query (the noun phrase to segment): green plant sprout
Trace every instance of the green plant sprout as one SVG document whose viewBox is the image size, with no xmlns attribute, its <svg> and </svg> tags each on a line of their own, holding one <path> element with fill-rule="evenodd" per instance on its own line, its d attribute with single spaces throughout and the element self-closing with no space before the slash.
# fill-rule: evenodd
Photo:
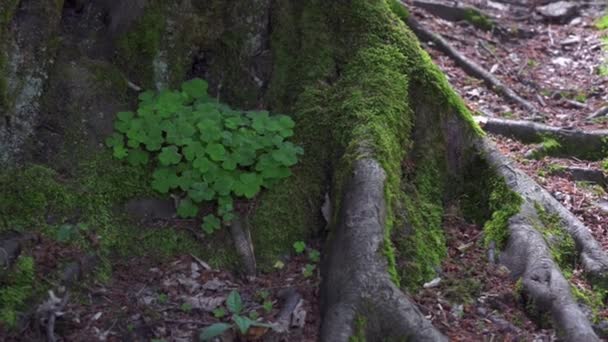
<svg viewBox="0 0 608 342">
<path fill-rule="evenodd" d="M 313 249 L 309 251 L 308 257 L 310 261 L 314 263 L 318 263 L 320 260 L 320 253 L 318 250 L 314 249 Z"/>
<path fill-rule="evenodd" d="M 211 214 L 203 217 L 202 228 L 208 235 L 234 220 L 234 208 L 233 201 L 235 197 L 253 198 L 264 188 L 269 188 L 280 180 L 291 175 L 290 167 L 294 166 L 303 152 L 302 148 L 286 140 L 293 135 L 294 121 L 286 115 L 270 115 L 265 111 L 238 111 L 219 103 L 207 94 L 208 83 L 201 79 L 193 79 L 183 83 L 180 90 L 165 90 L 158 93 L 147 91 L 139 94 L 139 107 L 136 112 L 119 112 L 114 125 L 115 131 L 106 141 L 106 145 L 111 148 L 116 158 L 125 160 L 133 165 L 146 165 L 152 161 L 155 168 L 151 188 L 163 194 L 178 192 L 180 199 L 177 210 L 179 216 L 185 218 L 197 217 L 202 202 L 217 202 L 217 215 Z"/>
<path fill-rule="evenodd" d="M 199 336 L 200 340 L 204 341 L 208 341 L 222 334 L 226 331 L 235 327 L 240 334 L 245 335 L 248 331 L 250 327 L 254 326 L 265 327 L 269 328 L 271 325 L 258 322 L 249 317 L 241 315 L 244 307 L 240 294 L 235 290 L 233 290 L 226 299 L 226 305 L 228 309 L 232 314 L 231 318 L 233 322 L 232 324 L 226 323 L 215 323 L 202 330 Z M 257 315 L 256 312 L 253 316 Z"/>
<path fill-rule="evenodd" d="M 306 244 L 302 241 L 296 241 L 293 245 L 294 250 L 296 253 L 297 254 L 301 254 L 305 251 L 306 247 Z"/>
<path fill-rule="evenodd" d="M 316 265 L 312 264 L 306 264 L 302 271 L 304 277 L 307 278 L 311 277 L 313 274 L 316 268 Z"/>
</svg>

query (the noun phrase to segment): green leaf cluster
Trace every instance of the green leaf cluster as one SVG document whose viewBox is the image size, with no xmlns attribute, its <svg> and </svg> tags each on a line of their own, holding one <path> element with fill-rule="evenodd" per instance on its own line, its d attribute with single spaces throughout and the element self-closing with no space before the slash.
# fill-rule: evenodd
<svg viewBox="0 0 608 342">
<path fill-rule="evenodd" d="M 269 188 L 279 180 L 291 176 L 290 167 L 298 163 L 298 156 L 303 155 L 303 149 L 286 140 L 293 135 L 294 121 L 286 115 L 271 115 L 265 111 L 238 111 L 219 103 L 207 94 L 207 83 L 199 78 L 182 83 L 181 90 L 165 90 L 158 93 L 147 91 L 140 94 L 137 112 L 119 112 L 115 124 L 115 131 L 106 141 L 116 158 L 123 159 L 133 165 L 146 165 L 153 162 L 154 168 L 152 188 L 161 193 L 180 192 L 184 195 L 178 207 L 178 215 L 187 218 L 197 216 L 200 203 L 214 201 L 218 204 L 217 216 L 209 215 L 203 219 L 202 229 L 209 234 L 220 228 L 222 222 L 229 223 L 234 217 L 233 198 L 238 197 L 252 199 L 264 188 Z"/>
<path fill-rule="evenodd" d="M 234 327 L 241 335 L 245 335 L 251 326 L 270 327 L 270 325 L 258 322 L 248 317 L 241 315 L 244 308 L 241 297 L 238 291 L 233 290 L 226 299 L 226 305 L 228 309 L 232 314 L 231 318 L 234 323 L 233 324 L 223 323 L 216 323 L 209 326 L 201 331 L 199 338 L 202 341 L 209 341 L 215 337 L 222 335 L 226 331 Z"/>
</svg>

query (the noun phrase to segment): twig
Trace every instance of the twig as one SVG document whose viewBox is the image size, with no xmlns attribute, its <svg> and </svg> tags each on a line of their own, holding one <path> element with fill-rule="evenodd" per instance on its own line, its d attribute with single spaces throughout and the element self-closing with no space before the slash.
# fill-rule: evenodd
<svg viewBox="0 0 608 342">
<path fill-rule="evenodd" d="M 418 37 L 423 41 L 432 41 L 438 49 L 450 57 L 466 72 L 470 75 L 481 79 L 486 83 L 491 90 L 511 101 L 516 103 L 533 114 L 538 113 L 534 105 L 520 96 L 514 91 L 501 81 L 490 73 L 474 62 L 460 53 L 441 36 L 427 29 L 418 22 L 413 16 L 409 16 L 407 20 L 407 24 Z"/>
<path fill-rule="evenodd" d="M 205 325 L 210 325 L 216 322 L 201 321 L 197 320 L 174 319 L 163 319 L 164 322 L 176 324 L 186 324 Z"/>
<path fill-rule="evenodd" d="M 137 92 L 141 92 L 142 90 L 143 89 L 139 86 L 135 84 L 128 80 L 127 81 L 127 86 L 131 89 Z"/>
<path fill-rule="evenodd" d="M 588 119 L 592 119 L 597 118 L 608 115 L 608 106 L 604 106 L 597 110 L 595 112 L 588 116 Z"/>
</svg>

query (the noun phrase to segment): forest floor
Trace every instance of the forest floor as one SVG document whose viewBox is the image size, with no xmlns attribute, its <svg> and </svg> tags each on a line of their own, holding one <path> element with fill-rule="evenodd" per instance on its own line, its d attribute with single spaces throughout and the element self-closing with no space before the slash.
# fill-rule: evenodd
<svg viewBox="0 0 608 342">
<path fill-rule="evenodd" d="M 549 22 L 537 12 L 538 1 L 501 1 L 465 0 L 459 2 L 479 9 L 495 22 L 495 28 L 488 30 L 482 30 L 465 21 L 455 22 L 444 20 L 432 13 L 413 5 L 415 1 L 405 1 L 414 17 L 426 28 L 443 37 L 461 54 L 482 67 L 535 106 L 542 115 L 532 113 L 497 94 L 482 81 L 469 75 L 452 58 L 437 50 L 432 42 L 423 42 L 425 48 L 473 113 L 505 119 L 534 121 L 557 127 L 586 130 L 608 129 L 608 116 L 601 116 L 592 120 L 587 119 L 591 114 L 608 104 L 608 50 L 607 32 L 598 29 L 596 23 L 605 13 L 605 3 L 578 3 L 578 13 L 561 23 Z M 499 340 L 551 341 L 557 339 L 554 331 L 530 322 L 526 315 L 524 304 L 517 296 L 517 285 L 494 265 L 488 263 L 485 248 L 481 248 L 477 237 L 478 227 L 447 218 L 445 227 L 448 234 L 449 256 L 443 263 L 443 273 L 439 284 L 428 283 L 428 287 L 414 296 L 421 308 L 440 330 L 456 341 Z M 584 222 L 601 245 L 608 250 L 608 185 L 573 179 L 569 174 L 557 171 L 573 166 L 602 172 L 606 175 L 608 162 L 563 158 L 544 157 L 540 159 L 526 158 L 535 147 L 506 137 L 490 135 L 501 151 L 513 159 L 517 166 L 540 184 L 568 209 Z M 582 272 L 573 264 L 571 283 L 580 290 L 591 290 L 590 285 L 580 276 Z M 601 321 L 608 317 L 608 310 L 605 303 L 596 313 L 596 320 Z M 464 289 L 458 294 L 461 305 L 454 306 L 454 289 Z"/>
</svg>

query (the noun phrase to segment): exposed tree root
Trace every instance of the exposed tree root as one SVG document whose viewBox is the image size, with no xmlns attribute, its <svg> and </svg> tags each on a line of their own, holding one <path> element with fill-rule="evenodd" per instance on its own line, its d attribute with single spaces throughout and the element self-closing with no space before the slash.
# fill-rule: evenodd
<svg viewBox="0 0 608 342">
<path fill-rule="evenodd" d="M 480 148 L 489 163 L 506 182 L 511 189 L 522 196 L 523 202 L 519 213 L 510 218 L 509 223 L 510 236 L 506 247 L 499 260 L 508 267 L 516 277 L 521 277 L 524 292 L 539 312 L 550 312 L 557 329 L 564 334 L 564 339 L 568 341 L 599 341 L 591 324 L 572 296 L 569 283 L 562 274 L 559 267 L 555 262 L 542 234 L 535 228 L 542 224 L 535 209 L 535 204 L 539 204 L 549 212 L 558 215 L 563 220 L 564 228 L 574 239 L 581 256 L 582 264 L 586 271 L 595 276 L 605 276 L 608 269 L 608 257 L 583 224 L 529 177 L 514 167 L 511 161 L 500 153 L 489 141 L 485 141 Z"/>
<path fill-rule="evenodd" d="M 595 277 L 604 278 L 608 275 L 608 256 L 591 234 L 585 225 L 569 211 L 564 207 L 543 188 L 521 171 L 516 169 L 512 161 L 498 152 L 491 142 L 485 141 L 483 145 L 480 149 L 485 152 L 487 158 L 490 163 L 505 180 L 511 189 L 521 195 L 526 203 L 530 205 L 538 204 L 549 213 L 556 215 L 560 218 L 563 224 L 563 228 L 571 235 L 581 256 L 581 262 L 586 272 Z"/>
<path fill-rule="evenodd" d="M 302 297 L 294 288 L 289 288 L 278 295 L 285 300 L 285 302 L 281 310 L 278 314 L 276 319 L 276 323 L 273 328 L 275 330 L 280 333 L 288 332 L 292 321 L 292 316 L 298 305 L 301 305 Z"/>
<path fill-rule="evenodd" d="M 597 184 L 605 188 L 608 188 L 608 177 L 602 170 L 583 167 L 573 166 L 569 166 L 551 171 L 551 174 L 558 175 L 567 176 L 571 177 L 575 181 L 581 181 L 592 182 Z"/>
<path fill-rule="evenodd" d="M 602 130 L 584 131 L 576 129 L 570 129 L 555 127 L 528 121 L 483 117 L 476 116 L 475 119 L 486 132 L 500 135 L 515 139 L 527 143 L 537 143 L 549 138 L 555 139 L 560 145 L 544 150 L 545 153 L 558 156 L 573 156 L 585 159 L 593 160 L 603 158 L 604 150 L 607 144 L 605 140 L 608 136 L 608 130 Z"/>
<path fill-rule="evenodd" d="M 415 6 L 422 8 L 432 14 L 442 19 L 455 22 L 469 20 L 473 14 L 480 15 L 487 17 L 489 17 L 482 13 L 479 9 L 469 6 L 467 6 L 461 3 L 452 1 L 449 3 L 445 3 L 437 1 L 421 0 L 415 0 L 411 3 Z"/>
<path fill-rule="evenodd" d="M 361 159 L 354 162 L 352 176 L 346 184 L 337 223 L 333 231 L 323 269 L 323 284 L 321 341 L 348 341 L 351 336 L 363 333 L 368 340 L 378 340 L 396 338 L 419 341 L 445 341 L 446 339 L 422 314 L 400 289 L 395 286 L 388 276 L 386 258 L 383 254 L 383 245 L 386 209 L 384 195 L 385 174 L 381 166 L 373 159 Z M 357 322 L 359 330 L 354 326 Z"/>
<path fill-rule="evenodd" d="M 588 119 L 593 119 L 602 117 L 608 115 L 608 106 L 605 106 L 601 108 L 595 111 L 595 112 L 588 116 Z"/>
<path fill-rule="evenodd" d="M 230 226 L 230 232 L 235 244 L 236 251 L 240 258 L 247 277 L 255 277 L 256 273 L 256 262 L 250 231 L 240 215 L 236 215 Z"/>
<path fill-rule="evenodd" d="M 427 29 L 415 19 L 410 15 L 407 20 L 407 24 L 421 41 L 427 42 L 430 41 L 434 43 L 437 48 L 451 58 L 467 73 L 472 76 L 483 80 L 494 92 L 519 105 L 532 114 L 536 114 L 537 111 L 534 105 L 520 96 L 513 90 L 497 78 L 470 59 L 463 55 L 446 40 L 439 35 Z"/>
</svg>

